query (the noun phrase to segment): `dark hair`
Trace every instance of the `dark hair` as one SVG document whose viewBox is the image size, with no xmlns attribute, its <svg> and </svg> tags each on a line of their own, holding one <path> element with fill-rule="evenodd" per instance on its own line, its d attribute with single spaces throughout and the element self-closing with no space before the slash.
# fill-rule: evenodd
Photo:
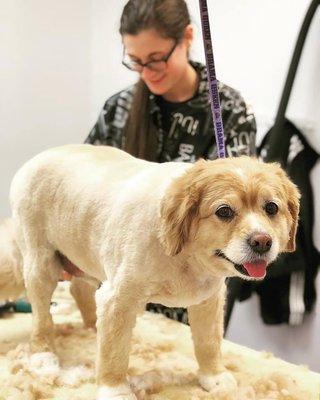
<svg viewBox="0 0 320 400">
<path fill-rule="evenodd" d="M 182 39 L 185 29 L 190 23 L 190 17 L 185 0 L 129 0 L 125 6 L 121 17 L 120 30 L 121 35 L 129 34 L 136 35 L 143 30 L 154 28 L 165 38 L 173 39 L 177 42 Z M 156 137 L 156 129 L 150 117 L 150 92 L 146 84 L 140 79 L 136 85 L 136 89 L 129 115 L 125 128 L 125 150 L 134 156 L 148 160 L 155 161 Z"/>
</svg>

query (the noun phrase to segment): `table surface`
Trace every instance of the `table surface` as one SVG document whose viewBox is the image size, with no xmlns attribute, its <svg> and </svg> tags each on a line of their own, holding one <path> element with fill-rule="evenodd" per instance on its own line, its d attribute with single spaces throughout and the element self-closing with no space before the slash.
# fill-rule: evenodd
<svg viewBox="0 0 320 400">
<path fill-rule="evenodd" d="M 0 319 L 0 400 L 25 400 L 29 392 L 41 391 L 50 393 L 43 399 L 94 399 L 95 390 L 94 379 L 95 332 L 82 328 L 80 315 L 64 286 L 59 288 L 54 295 L 58 305 L 52 308 L 54 320 L 57 324 L 56 347 L 61 364 L 61 370 L 53 385 L 48 376 L 37 379 L 28 372 L 28 340 L 31 328 L 31 314 L 14 314 L 9 317 Z M 200 388 L 196 379 L 197 364 L 194 357 L 192 341 L 189 327 L 156 314 L 146 313 L 139 317 L 134 332 L 129 368 L 130 380 L 139 398 L 156 400 L 169 399 L 176 400 L 219 399 L 207 393 Z M 258 352 L 225 340 L 222 347 L 225 366 L 234 373 L 239 385 L 239 392 L 237 400 L 263 400 L 267 398 L 279 400 L 320 400 L 320 374 L 308 370 L 307 366 L 298 366 L 283 361 L 266 352 Z M 29 379 L 34 387 L 30 389 L 26 383 Z"/>
</svg>

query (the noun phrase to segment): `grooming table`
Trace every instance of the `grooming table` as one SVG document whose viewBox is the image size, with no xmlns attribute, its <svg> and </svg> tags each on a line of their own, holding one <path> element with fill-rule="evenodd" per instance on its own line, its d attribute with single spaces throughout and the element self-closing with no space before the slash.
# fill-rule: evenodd
<svg viewBox="0 0 320 400">
<path fill-rule="evenodd" d="M 225 396 L 220 398 L 209 394 L 198 385 L 196 377 L 197 364 L 194 357 L 191 336 L 189 327 L 160 315 L 146 312 L 138 318 L 133 337 L 129 369 L 129 378 L 139 400 L 199 400 L 320 400 L 320 375 L 310 371 L 304 366 L 297 366 L 283 361 L 266 352 L 258 352 L 227 341 L 223 342 L 223 354 L 225 366 L 233 373 L 238 382 L 239 390 L 236 397 Z M 0 319 L 0 400 L 34 400 L 38 399 L 73 400 L 94 400 L 96 389 L 94 382 L 94 363 L 96 346 L 94 330 L 83 329 L 80 315 L 68 291 L 68 283 L 61 283 L 55 293 L 54 300 L 58 305 L 51 307 L 57 325 L 56 342 L 56 349 L 61 365 L 57 370 L 45 371 L 40 375 L 35 375 L 30 369 L 28 340 L 31 328 L 31 314 L 12 314 Z"/>
</svg>

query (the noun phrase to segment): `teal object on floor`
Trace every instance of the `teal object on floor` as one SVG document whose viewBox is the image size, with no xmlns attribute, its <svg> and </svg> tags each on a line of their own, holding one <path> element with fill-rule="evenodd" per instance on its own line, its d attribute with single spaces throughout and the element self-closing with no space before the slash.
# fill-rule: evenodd
<svg viewBox="0 0 320 400">
<path fill-rule="evenodd" d="M 14 311 L 20 313 L 31 313 L 32 311 L 31 305 L 28 301 L 24 299 L 19 299 L 21 300 L 17 300 L 14 305 Z"/>
</svg>

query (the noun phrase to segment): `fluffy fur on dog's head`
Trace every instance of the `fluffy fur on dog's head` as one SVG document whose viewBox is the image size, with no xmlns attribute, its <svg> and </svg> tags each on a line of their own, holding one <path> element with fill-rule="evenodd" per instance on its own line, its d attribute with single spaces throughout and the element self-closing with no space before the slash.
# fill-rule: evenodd
<svg viewBox="0 0 320 400">
<path fill-rule="evenodd" d="M 166 193 L 161 205 L 161 227 L 160 238 L 167 254 L 173 256 L 183 251 L 198 261 L 198 263 L 207 268 L 214 268 L 216 273 L 227 276 L 239 276 L 250 279 L 258 276 L 241 267 L 250 263 L 255 265 L 268 264 L 274 260 L 280 252 L 294 251 L 299 209 L 299 192 L 277 163 L 267 164 L 248 157 L 241 157 L 208 161 L 199 161 L 182 176 L 174 180 Z M 249 243 L 257 235 L 269 238 L 268 244 L 269 248 L 258 254 Z"/>
</svg>

